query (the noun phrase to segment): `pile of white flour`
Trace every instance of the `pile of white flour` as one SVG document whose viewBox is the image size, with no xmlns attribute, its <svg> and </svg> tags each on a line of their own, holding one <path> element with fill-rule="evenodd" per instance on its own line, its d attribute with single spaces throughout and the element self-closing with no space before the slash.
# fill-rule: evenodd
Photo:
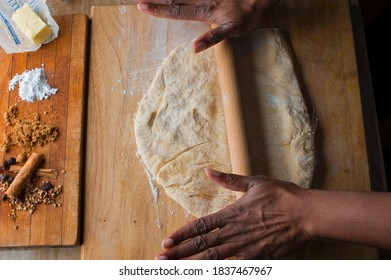
<svg viewBox="0 0 391 280">
<path fill-rule="evenodd" d="M 40 101 L 44 99 L 48 99 L 50 95 L 53 95 L 57 93 L 58 89 L 51 87 L 48 82 L 46 78 L 45 72 L 43 68 L 36 68 L 32 70 L 27 70 L 21 74 L 16 74 L 13 78 L 9 83 L 9 91 L 14 90 L 17 84 L 19 84 L 19 97 L 24 101 L 28 102 L 33 103 L 36 99 Z"/>
</svg>

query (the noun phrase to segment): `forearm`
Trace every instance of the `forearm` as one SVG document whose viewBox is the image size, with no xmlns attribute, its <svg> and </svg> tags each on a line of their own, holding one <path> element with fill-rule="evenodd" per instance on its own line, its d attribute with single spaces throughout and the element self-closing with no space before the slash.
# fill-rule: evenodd
<svg viewBox="0 0 391 280">
<path fill-rule="evenodd" d="M 333 191 L 311 190 L 306 193 L 305 203 L 309 209 L 305 224 L 306 232 L 314 239 L 328 239 L 341 240 L 353 242 L 389 250 L 391 250 L 391 221 L 390 217 L 391 211 L 391 193 L 373 192 Z"/>
</svg>

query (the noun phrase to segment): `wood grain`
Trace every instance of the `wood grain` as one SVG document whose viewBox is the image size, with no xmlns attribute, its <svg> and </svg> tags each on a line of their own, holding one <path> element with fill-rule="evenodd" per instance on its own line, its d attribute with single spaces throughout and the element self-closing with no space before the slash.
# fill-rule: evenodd
<svg viewBox="0 0 391 280">
<path fill-rule="evenodd" d="M 86 162 L 85 241 L 82 247 L 82 258 L 89 259 L 150 259 L 160 251 L 160 241 L 168 233 L 192 220 L 160 191 L 157 211 L 149 189 L 148 180 L 135 154 L 136 150 L 133 132 L 133 118 L 143 91 L 127 90 L 135 86 L 129 80 L 147 89 L 157 67 L 156 53 L 167 55 L 178 39 L 182 37 L 183 28 L 189 34 L 197 34 L 195 27 L 179 22 L 146 17 L 130 7 L 97 7 L 93 9 L 92 24 L 91 53 Z M 308 109 L 318 120 L 316 145 L 318 153 L 318 163 L 314 183 L 314 188 L 344 190 L 370 190 L 368 167 L 357 74 L 349 14 L 349 4 L 345 1 L 281 1 L 269 18 L 265 19 L 264 27 L 282 27 L 293 50 Z M 252 167 L 256 173 L 267 174 L 267 167 L 261 159 L 266 156 L 259 145 L 262 122 L 257 107 L 258 94 L 252 69 L 257 66 L 249 62 L 252 54 L 257 52 L 254 32 L 235 41 L 236 63 L 240 89 L 243 94 L 246 128 L 249 133 Z M 341 242 L 312 242 L 287 258 L 298 259 L 377 259 L 377 250 Z M 160 38 L 156 32 L 163 25 L 170 26 L 167 32 Z M 134 82 L 131 76 L 135 73 L 140 72 L 140 79 Z M 161 226 L 157 228 L 156 215 Z M 141 73 L 148 73 L 147 77 Z"/>
<path fill-rule="evenodd" d="M 284 30 L 292 47 L 298 71 L 301 75 L 301 79 L 307 105 L 317 119 L 316 146 L 318 161 L 313 184 L 314 188 L 338 190 L 371 190 L 368 159 L 357 68 L 348 1 L 313 1 L 300 0 L 296 1 L 281 1 L 265 22 L 264 26 L 278 26 Z M 372 248 L 339 242 L 314 242 L 305 247 L 300 251 L 292 255 L 291 258 L 348 259 L 374 259 L 378 257 L 378 251 Z"/>
<path fill-rule="evenodd" d="M 0 206 L 0 225 L 1 231 L 0 246 L 5 247 L 54 246 L 71 246 L 78 245 L 80 240 L 80 212 L 82 153 L 83 111 L 85 96 L 85 76 L 88 17 L 84 15 L 69 15 L 55 18 L 60 27 L 59 37 L 55 41 L 43 46 L 35 52 L 7 55 L 0 49 L 0 62 L 2 66 L 0 71 L 1 109 L 2 114 L 14 103 L 18 104 L 18 118 L 25 118 L 32 119 L 34 113 L 39 113 L 43 121 L 54 125 L 58 127 L 60 135 L 57 140 L 46 145 L 33 147 L 33 151 L 44 154 L 45 159 L 42 168 L 52 168 L 59 171 L 58 179 L 50 179 L 53 184 L 63 186 L 63 192 L 58 201 L 63 207 L 55 207 L 51 205 L 39 205 L 36 211 L 31 215 L 26 211 L 18 211 L 15 224 L 8 216 L 10 208 L 4 201 Z M 37 67 L 44 67 L 49 84 L 53 87 L 58 88 L 58 93 L 46 100 L 29 103 L 20 100 L 16 90 L 8 92 L 8 83 L 13 76 Z M 1 155 L 1 160 L 14 156 L 20 151 L 20 147 L 12 147 L 10 151 Z M 6 133 L 9 129 L 3 123 L 0 127 L 0 134 Z M 60 172 L 65 169 L 66 173 Z"/>
<path fill-rule="evenodd" d="M 47 4 L 51 11 L 52 15 L 57 15 L 80 14 L 85 14 L 90 16 L 92 6 L 119 5 L 124 5 L 135 4 L 135 0 L 80 0 L 76 1 L 70 0 L 47 0 Z"/>
<path fill-rule="evenodd" d="M 280 26 L 289 31 L 286 36 L 292 44 L 299 72 L 301 76 L 307 105 L 319 119 L 317 134 L 318 163 L 315 181 L 316 187 L 327 189 L 354 189 L 369 190 L 368 169 L 365 153 L 361 117 L 358 84 L 350 22 L 348 1 L 308 0 L 281 0 L 271 16 L 265 23 L 266 26 Z M 86 161 L 86 182 L 84 234 L 82 257 L 93 259 L 106 258 L 151 258 L 155 253 L 160 251 L 159 243 L 164 233 L 155 233 L 160 230 L 153 226 L 153 232 L 143 229 L 142 223 L 154 224 L 156 215 L 152 214 L 150 219 L 144 220 L 141 211 L 156 211 L 145 205 L 151 203 L 150 197 L 135 192 L 128 194 L 129 190 L 141 190 L 127 187 L 131 181 L 133 186 L 144 182 L 131 180 L 127 172 L 121 171 L 124 196 L 118 194 L 118 186 L 111 187 L 119 181 L 101 182 L 102 178 L 111 177 L 114 169 L 111 165 L 101 162 L 106 159 L 101 150 L 121 132 L 110 135 L 104 130 L 117 131 L 108 125 L 104 117 L 98 117 L 99 113 L 95 111 L 93 121 L 103 121 L 103 125 L 88 128 L 86 149 L 90 160 Z M 377 257 L 375 249 L 339 242 L 313 242 L 289 257 L 293 259 L 371 259 Z M 57 248 L 0 249 L 0 259 L 80 259 L 80 248 Z M 132 0 L 94 0 L 76 1 L 48 0 L 48 4 L 54 14 L 84 13 L 90 15 L 90 5 L 127 4 Z M 114 78 L 108 86 L 94 90 L 112 93 L 112 87 L 123 101 L 128 101 L 132 96 L 121 96 L 120 87 L 130 87 L 126 79 L 117 84 L 118 76 L 126 78 L 127 68 L 119 69 L 123 66 L 119 60 L 111 59 L 112 65 L 116 70 Z M 106 47 L 116 40 L 116 36 L 134 36 L 132 32 L 124 32 L 129 28 L 130 20 L 125 20 L 128 24 L 120 27 L 118 10 L 110 8 L 114 14 L 108 17 L 114 23 L 107 27 L 116 27 L 113 34 L 102 40 Z M 127 112 L 129 103 L 113 102 L 103 105 L 100 98 L 92 97 L 89 101 L 89 110 L 102 109 L 110 113 L 118 111 Z M 143 56 L 137 56 L 143 43 L 135 42 L 123 37 L 118 42 L 127 47 L 133 62 L 133 70 L 142 64 Z M 1 57 L 0 77 L 8 81 L 12 78 L 12 57 Z M 172 206 L 160 215 L 168 217 L 168 227 L 175 228 L 180 226 L 185 222 L 172 220 L 172 211 L 177 210 Z M 246 119 L 257 119 L 256 102 L 246 102 Z M 113 57 L 126 58 L 124 47 L 119 48 L 114 44 L 108 53 Z M 249 136 L 260 136 L 257 130 L 262 120 L 247 123 L 247 130 L 253 129 Z M 261 172 L 264 168 L 259 160 L 263 153 L 257 156 L 254 150 L 252 157 L 257 172 Z M 122 156 L 122 151 L 112 148 L 119 164 L 128 163 L 128 158 Z M 55 70 L 55 63 L 50 57 L 50 52 L 44 56 L 46 73 L 49 67 Z M 3 113 L 8 107 L 8 97 L 0 93 L 0 108 Z M 106 79 L 107 71 L 97 68 L 96 78 Z M 132 211 L 131 204 L 135 203 L 144 200 L 144 207 Z M 356 99 L 346 112 L 344 105 L 349 98 Z M 243 45 L 251 46 L 251 34 L 247 39 L 243 38 Z M 133 120 L 129 112 L 126 120 L 116 117 L 121 123 Z M 148 34 L 148 30 L 140 25 L 136 29 L 144 34 Z M 7 92 L 7 85 L 0 82 L 0 92 Z M 252 89 L 253 82 L 247 86 L 241 81 L 241 88 Z M 239 64 L 238 72 L 251 68 Z M 336 119 L 342 126 L 337 128 L 331 122 Z M 116 127 L 125 128 L 123 124 L 111 122 Z M 135 172 L 132 165 L 128 164 L 124 167 Z M 145 236 L 145 241 L 137 243 L 141 235 Z M 341 57 L 341 49 L 345 49 L 346 57 Z M 113 194 L 114 198 L 107 200 L 104 196 Z M 89 137 L 91 131 L 95 137 L 104 137 L 102 139 Z M 251 142 L 250 149 L 255 147 L 257 142 Z M 253 101 L 251 95 L 247 95 L 247 100 Z M 113 243 L 112 247 L 109 241 L 120 238 Z M 130 137 L 125 135 L 124 140 L 129 141 Z M 106 28 L 107 35 L 113 32 Z M 120 107 L 111 107 L 120 103 Z M 124 152 L 132 148 L 127 146 Z M 103 209 L 99 211 L 99 202 Z M 95 49 L 96 56 L 100 49 Z M 95 173 L 98 168 L 102 173 Z M 97 180 L 92 177 L 97 174 Z"/>
<path fill-rule="evenodd" d="M 178 205 L 170 200 L 160 191 L 157 202 L 153 197 L 144 168 L 137 157 L 133 123 L 140 99 L 148 89 L 151 82 L 163 60 L 178 43 L 187 42 L 190 49 L 194 37 L 207 29 L 206 25 L 187 22 L 171 21 L 149 17 L 139 12 L 136 7 L 125 6 L 94 7 L 91 14 L 91 51 L 88 108 L 86 155 L 86 181 L 84 242 L 82 246 L 82 259 L 153 259 L 160 249 L 160 243 L 164 236 L 191 219 Z"/>
</svg>

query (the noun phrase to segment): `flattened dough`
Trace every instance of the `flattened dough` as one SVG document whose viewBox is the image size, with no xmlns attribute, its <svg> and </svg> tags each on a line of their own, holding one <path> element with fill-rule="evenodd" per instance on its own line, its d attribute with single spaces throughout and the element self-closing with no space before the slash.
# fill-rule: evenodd
<svg viewBox="0 0 391 280">
<path fill-rule="evenodd" d="M 303 187 L 307 188 L 311 187 L 316 160 L 316 155 L 314 142 L 315 136 L 314 120 L 309 116 L 294 67 L 291 50 L 280 30 L 276 28 L 264 28 L 247 35 L 252 39 L 244 37 L 236 46 L 236 54 L 241 58 L 237 70 L 247 74 L 241 76 L 240 86 L 245 107 L 245 118 L 250 139 L 251 160 L 256 169 L 255 173 L 266 175 L 283 180 L 291 181 Z"/>
<path fill-rule="evenodd" d="M 158 71 L 148 92 L 143 98 L 140 103 L 135 122 L 135 129 L 138 152 L 142 160 L 159 185 L 163 186 L 167 195 L 177 202 L 191 214 L 198 217 L 217 211 L 235 200 L 235 193 L 214 184 L 207 179 L 204 169 L 210 167 L 227 172 L 231 171 L 225 128 L 216 67 L 213 48 L 198 55 L 193 54 L 189 45 L 180 45 L 171 52 Z"/>
<path fill-rule="evenodd" d="M 141 100 L 135 121 L 135 130 L 138 153 L 144 163 L 159 185 L 163 187 L 167 195 L 177 202 L 191 214 L 197 217 L 203 216 L 217 211 L 231 203 L 236 199 L 235 193 L 212 183 L 206 177 L 204 171 L 205 167 L 210 167 L 229 173 L 231 169 L 217 70 L 213 48 L 195 55 L 188 45 L 180 45 L 170 53 L 158 71 L 148 92 Z M 304 187 L 309 187 L 312 179 L 313 133 L 288 53 L 278 53 L 279 58 L 288 58 L 289 62 L 276 63 L 275 59 L 270 59 L 270 77 L 260 77 L 260 81 L 269 83 L 272 99 L 284 104 L 283 119 L 272 125 L 272 139 L 266 148 L 273 152 L 274 145 L 284 145 L 275 150 L 290 156 L 284 157 L 291 162 L 281 164 L 287 169 L 271 170 L 268 175 L 283 179 L 290 179 Z M 265 38 L 274 42 L 281 39 L 279 33 L 272 30 L 266 30 Z M 306 152 L 312 157 L 308 162 L 308 155 L 304 166 L 302 158 Z M 273 81 L 275 90 L 269 81 L 275 79 L 283 79 L 283 89 L 280 80 Z M 275 52 L 263 55 L 277 57 Z M 287 52 L 283 47 L 276 51 Z M 268 118 L 263 122 L 270 122 Z"/>
</svg>

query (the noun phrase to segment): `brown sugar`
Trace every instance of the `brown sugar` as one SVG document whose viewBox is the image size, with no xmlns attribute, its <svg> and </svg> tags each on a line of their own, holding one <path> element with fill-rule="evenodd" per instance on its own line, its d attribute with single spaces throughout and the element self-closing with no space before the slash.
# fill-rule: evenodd
<svg viewBox="0 0 391 280">
<path fill-rule="evenodd" d="M 28 156 L 32 147 L 38 143 L 41 147 L 48 143 L 56 140 L 59 136 L 59 131 L 57 127 L 53 125 L 47 124 L 41 121 L 39 114 L 35 114 L 33 119 L 17 119 L 18 108 L 17 105 L 12 105 L 4 115 L 4 121 L 7 127 L 11 128 L 11 132 L 3 134 L 3 143 L 1 146 L 1 151 L 7 152 L 11 146 L 16 145 L 20 147 L 22 151 L 17 157 L 18 163 L 23 163 Z"/>
</svg>

